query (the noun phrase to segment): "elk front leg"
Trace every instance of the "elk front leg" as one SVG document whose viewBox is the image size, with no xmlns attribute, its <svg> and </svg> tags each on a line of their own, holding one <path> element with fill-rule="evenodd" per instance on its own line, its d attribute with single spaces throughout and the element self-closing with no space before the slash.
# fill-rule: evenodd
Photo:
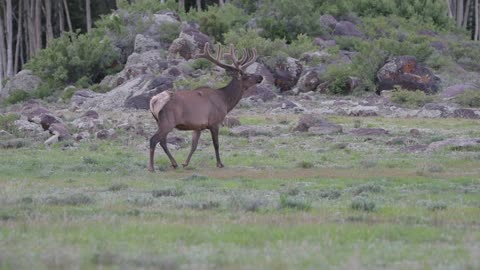
<svg viewBox="0 0 480 270">
<path fill-rule="evenodd" d="M 219 126 L 214 126 L 216 127 L 211 127 L 210 130 L 214 147 L 216 156 L 217 163 L 217 167 L 219 168 L 223 168 L 224 166 L 221 161 L 220 159 L 219 148 L 218 136 L 219 132 Z"/>
<path fill-rule="evenodd" d="M 197 147 L 199 138 L 200 138 L 201 132 L 201 130 L 194 130 L 193 132 L 192 139 L 192 143 L 191 150 L 186 160 L 183 164 L 183 167 L 187 167 L 189 164 L 191 158 Z"/>
</svg>

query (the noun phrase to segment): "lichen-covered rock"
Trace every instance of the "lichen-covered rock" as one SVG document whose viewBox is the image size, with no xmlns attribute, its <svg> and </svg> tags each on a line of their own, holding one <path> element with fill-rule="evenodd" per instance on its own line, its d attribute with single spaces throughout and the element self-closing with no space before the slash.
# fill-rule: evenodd
<svg viewBox="0 0 480 270">
<path fill-rule="evenodd" d="M 465 108 L 461 108 L 463 109 L 456 109 L 453 113 L 453 117 L 457 118 L 472 119 L 480 119 L 480 111 L 478 110 L 469 109 Z"/>
<path fill-rule="evenodd" d="M 275 84 L 280 90 L 282 92 L 288 91 L 293 89 L 297 83 L 303 70 L 303 67 L 299 60 L 289 57 L 285 59 L 278 59 L 274 66 L 274 70 L 273 71 L 275 80 Z"/>
<path fill-rule="evenodd" d="M 15 91 L 19 90 L 24 91 L 28 93 L 33 93 L 37 89 L 41 82 L 41 80 L 38 76 L 34 75 L 32 71 L 26 69 L 19 72 L 12 78 L 8 80 L 6 84 L 0 93 L 0 100 L 7 98 Z"/>
<path fill-rule="evenodd" d="M 380 136 L 387 135 L 390 133 L 386 130 L 381 128 L 358 128 L 350 131 L 350 134 L 358 136 Z"/>
<path fill-rule="evenodd" d="M 178 38 L 173 41 L 168 50 L 168 54 L 170 58 L 174 58 L 178 55 L 182 57 L 186 60 L 192 59 L 198 52 L 202 50 L 207 42 L 212 43 L 210 37 L 200 31 L 199 28 L 194 25 L 188 24 L 182 24 L 182 30 Z"/>
<path fill-rule="evenodd" d="M 297 125 L 293 130 L 294 131 L 304 132 L 311 131 L 316 134 L 324 134 L 341 133 L 343 129 L 341 125 L 334 124 L 320 117 L 320 115 L 312 114 L 305 114 L 301 116 Z"/>
<path fill-rule="evenodd" d="M 75 92 L 71 99 L 71 108 L 76 108 L 82 105 L 85 101 L 96 97 L 100 95 L 100 94 L 88 89 L 83 89 L 85 90 L 80 90 Z"/>
<path fill-rule="evenodd" d="M 322 79 L 322 75 L 326 73 L 326 68 L 323 66 L 317 66 L 319 67 L 312 68 L 304 71 L 299 80 L 297 84 L 297 86 L 299 90 L 299 92 L 304 92 L 315 91 L 320 84 L 324 82 L 326 82 Z"/>
<path fill-rule="evenodd" d="M 142 89 L 142 91 L 135 92 L 125 100 L 124 107 L 127 108 L 142 109 L 149 110 L 149 105 L 150 99 L 154 96 L 162 92 L 173 88 L 173 78 L 168 77 L 159 76 L 161 77 L 154 77 L 146 87 Z"/>
<path fill-rule="evenodd" d="M 251 87 L 244 92 L 243 95 L 244 98 L 249 98 L 255 101 L 259 101 L 260 100 L 264 102 L 270 101 L 276 98 L 277 96 L 272 88 L 272 86 L 264 84 L 258 84 Z"/>
<path fill-rule="evenodd" d="M 449 148 L 453 150 L 463 150 L 461 149 L 469 150 L 467 149 L 473 148 L 480 147 L 480 138 L 451 138 L 441 141 L 433 142 L 427 147 L 427 151 L 431 152 L 447 148 Z"/>
<path fill-rule="evenodd" d="M 134 48 L 134 52 L 137 53 L 141 53 L 152 50 L 157 50 L 161 48 L 161 47 L 158 41 L 156 41 L 152 38 L 141 34 L 137 34 L 135 38 Z"/>
<path fill-rule="evenodd" d="M 246 69 L 247 74 L 248 73 L 255 74 L 259 75 L 263 77 L 263 79 L 261 83 L 262 84 L 274 85 L 275 81 L 273 74 L 270 71 L 265 65 L 261 63 L 255 62 Z"/>
<path fill-rule="evenodd" d="M 408 90 L 420 90 L 430 94 L 436 93 L 439 89 L 440 79 L 434 75 L 432 71 L 426 67 L 419 64 L 414 56 L 399 56 L 391 59 L 378 71 L 377 76 L 379 83 L 379 91 L 384 90 L 391 90 L 397 85 Z"/>
</svg>

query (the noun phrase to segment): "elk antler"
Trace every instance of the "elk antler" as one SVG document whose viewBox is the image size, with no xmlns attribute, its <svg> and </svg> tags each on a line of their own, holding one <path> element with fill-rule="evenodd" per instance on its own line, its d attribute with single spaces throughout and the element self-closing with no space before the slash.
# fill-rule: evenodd
<svg viewBox="0 0 480 270">
<path fill-rule="evenodd" d="M 230 45 L 230 49 L 229 53 L 225 53 L 231 58 L 233 65 L 226 64 L 221 62 L 221 58 L 223 54 L 223 49 L 219 44 L 215 58 L 210 48 L 210 44 L 207 42 L 205 45 L 203 53 L 196 54 L 196 58 L 204 58 L 221 67 L 227 70 L 231 70 L 235 71 L 242 72 L 250 65 L 254 63 L 256 60 L 257 53 L 255 48 L 252 49 L 252 53 L 250 54 L 247 49 L 243 49 L 243 54 L 239 61 L 236 55 L 236 51 L 233 44 Z"/>
</svg>

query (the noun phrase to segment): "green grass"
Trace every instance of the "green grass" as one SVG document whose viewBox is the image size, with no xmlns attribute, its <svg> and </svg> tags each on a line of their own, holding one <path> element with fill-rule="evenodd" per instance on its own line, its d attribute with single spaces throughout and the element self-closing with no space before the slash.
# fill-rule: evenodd
<svg viewBox="0 0 480 270">
<path fill-rule="evenodd" d="M 34 144 L 27 148 L 1 149 L 0 162 L 0 269 L 237 269 L 406 269 L 477 269 L 480 263 L 478 256 L 480 238 L 478 218 L 480 214 L 480 172 L 478 168 L 478 152 L 470 149 L 452 152 L 448 150 L 434 153 L 403 153 L 400 145 L 386 145 L 386 140 L 398 136 L 408 136 L 410 128 L 422 128 L 418 143 L 426 143 L 437 137 L 448 138 L 475 131 L 477 122 L 466 120 L 361 118 L 362 124 L 391 130 L 390 136 L 366 140 L 343 133 L 334 137 L 302 135 L 245 138 L 220 135 L 221 154 L 226 168 L 217 169 L 209 133 L 205 132 L 191 163 L 192 168 L 173 170 L 160 148 L 157 152 L 156 167 L 163 169 L 153 174 L 146 172 L 147 151 L 137 146 L 146 144 L 145 140 L 126 138 L 124 134 L 114 141 L 88 142 L 65 148 L 61 144 L 48 148 Z M 281 124 L 287 119 L 295 123 L 294 116 L 257 117 L 240 114 L 241 123 L 252 125 L 279 125 L 279 134 L 288 134 L 290 125 Z M 330 121 L 342 124 L 346 130 L 354 128 L 356 118 L 330 117 Z M 180 164 L 188 155 L 188 145 L 172 152 Z"/>
</svg>

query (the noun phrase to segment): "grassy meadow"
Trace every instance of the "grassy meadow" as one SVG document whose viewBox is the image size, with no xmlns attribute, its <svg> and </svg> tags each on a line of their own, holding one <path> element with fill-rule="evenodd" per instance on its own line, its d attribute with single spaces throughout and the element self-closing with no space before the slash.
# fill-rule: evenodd
<svg viewBox="0 0 480 270">
<path fill-rule="evenodd" d="M 60 144 L 49 147 L 38 145 L 16 149 L 0 149 L 0 269 L 480 269 L 480 149 L 446 149 L 435 152 L 406 152 L 395 137 L 421 144 L 456 137 L 480 137 L 478 121 L 451 119 L 409 119 L 330 117 L 330 121 L 343 125 L 344 134 L 321 136 L 290 132 L 291 127 L 297 122 L 297 115 L 262 116 L 238 113 L 241 124 L 270 127 L 271 134 L 249 137 L 231 136 L 229 128 L 222 128 L 220 139 L 221 154 L 226 168 L 217 169 L 209 133 L 204 132 L 190 167 L 172 170 L 161 148 L 157 147 L 156 174 L 147 173 L 147 139 L 121 132 L 116 140 Z M 348 131 L 355 127 L 381 127 L 390 131 L 390 135 L 367 138 L 349 135 Z M 188 141 L 172 152 L 180 164 L 190 151 L 190 133 L 174 132 Z M 414 137 L 408 132 L 415 127 L 421 134 Z"/>
</svg>

